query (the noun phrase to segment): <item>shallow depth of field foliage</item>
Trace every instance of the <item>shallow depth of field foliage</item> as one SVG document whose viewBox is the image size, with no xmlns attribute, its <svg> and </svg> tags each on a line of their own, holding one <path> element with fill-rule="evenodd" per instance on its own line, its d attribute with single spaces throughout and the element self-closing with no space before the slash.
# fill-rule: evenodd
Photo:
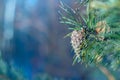
<svg viewBox="0 0 120 80">
<path fill-rule="evenodd" d="M 60 20 L 61 20 L 60 22 L 68 25 L 68 29 L 72 30 L 70 31 L 72 32 L 66 35 L 71 37 L 71 44 L 75 53 L 74 58 L 73 64 L 78 63 L 82 63 L 86 65 L 93 65 L 97 66 L 101 65 L 116 70 L 120 68 L 120 5 L 120 0 L 75 0 L 75 5 L 77 5 L 73 8 L 69 7 L 68 5 L 61 1 L 61 5 L 60 6 L 62 10 L 59 12 L 61 16 Z"/>
</svg>

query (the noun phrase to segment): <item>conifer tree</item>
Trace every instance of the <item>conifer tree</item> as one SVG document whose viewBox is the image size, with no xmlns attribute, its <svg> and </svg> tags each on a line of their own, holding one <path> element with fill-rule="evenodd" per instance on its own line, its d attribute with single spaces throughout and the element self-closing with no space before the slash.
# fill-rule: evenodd
<svg viewBox="0 0 120 80">
<path fill-rule="evenodd" d="M 72 8 L 61 1 L 60 3 L 60 7 L 61 9 L 59 12 L 60 16 L 60 23 L 66 24 L 70 27 L 67 28 L 72 32 L 70 33 L 69 33 L 65 36 L 69 36 L 71 38 L 71 42 L 70 42 L 73 48 L 75 54 L 73 58 L 74 58 L 73 64 L 77 63 L 81 63 L 87 65 L 93 65 L 97 66 L 101 65 L 111 69 L 117 70 L 120 69 L 120 5 L 120 0 L 76 0 L 75 3 L 77 2 L 77 7 Z"/>
</svg>

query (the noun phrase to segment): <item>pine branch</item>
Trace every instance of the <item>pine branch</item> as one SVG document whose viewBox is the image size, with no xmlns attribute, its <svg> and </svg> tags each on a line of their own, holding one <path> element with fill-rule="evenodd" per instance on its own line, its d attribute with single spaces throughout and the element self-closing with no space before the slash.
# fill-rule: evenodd
<svg viewBox="0 0 120 80">
<path fill-rule="evenodd" d="M 120 19 L 119 15 L 120 13 L 120 9 L 118 6 L 119 2 L 116 2 L 119 0 L 115 0 L 114 2 L 109 1 L 95 0 L 86 0 L 81 3 L 78 9 L 82 8 L 80 7 L 86 5 L 87 5 L 86 10 L 86 14 L 83 14 L 79 12 L 81 10 L 75 10 L 67 6 L 62 3 L 60 4 L 64 7 L 60 7 L 65 11 L 66 14 L 62 13 L 61 20 L 61 22 L 67 24 L 72 25 L 72 27 L 68 29 L 70 29 L 74 31 L 69 34 L 72 35 L 70 36 L 75 35 L 71 37 L 71 38 L 72 46 L 74 50 L 75 54 L 73 64 L 78 63 L 83 63 L 87 65 L 96 65 L 101 64 L 108 67 L 115 69 L 116 69 L 120 68 L 120 57 L 119 59 L 120 53 L 120 32 Z M 80 18 L 81 19 L 76 18 L 76 16 Z M 111 5 L 111 6 L 108 4 L 109 2 Z M 81 36 L 85 36 L 81 38 L 80 38 Z M 87 17 L 85 16 L 82 15 L 87 15 Z M 77 35 L 80 35 L 78 36 L 74 36 Z M 77 33 L 74 33 L 75 32 Z"/>
</svg>

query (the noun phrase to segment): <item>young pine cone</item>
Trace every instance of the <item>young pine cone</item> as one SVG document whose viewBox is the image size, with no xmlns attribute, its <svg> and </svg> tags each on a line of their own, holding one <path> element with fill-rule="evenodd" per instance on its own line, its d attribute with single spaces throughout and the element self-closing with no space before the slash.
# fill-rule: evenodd
<svg viewBox="0 0 120 80">
<path fill-rule="evenodd" d="M 99 39 L 100 40 L 104 40 L 104 34 L 110 32 L 110 28 L 106 21 L 99 21 L 96 25 L 96 29 L 95 30 L 98 35 Z"/>
<path fill-rule="evenodd" d="M 80 46 L 81 46 L 84 39 L 84 30 L 83 29 L 78 31 L 76 30 L 74 30 L 71 35 L 71 43 L 75 53 L 76 53 L 76 54 L 78 57 L 81 49 Z"/>
</svg>

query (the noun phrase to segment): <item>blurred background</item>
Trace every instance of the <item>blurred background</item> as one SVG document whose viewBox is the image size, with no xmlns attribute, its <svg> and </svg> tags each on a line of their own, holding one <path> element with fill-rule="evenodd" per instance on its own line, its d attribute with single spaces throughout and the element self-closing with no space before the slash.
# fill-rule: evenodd
<svg viewBox="0 0 120 80">
<path fill-rule="evenodd" d="M 59 0 L 0 0 L 0 80 L 107 80 L 107 78 L 96 68 L 89 68 L 91 67 L 86 68 L 85 66 L 80 64 L 72 65 L 74 52 L 73 51 L 70 44 L 70 39 L 68 38 L 64 38 L 65 35 L 69 32 L 67 29 L 67 25 L 60 24 L 59 21 L 59 16 L 58 12 L 60 8 L 59 7 Z M 74 6 L 74 0 L 61 0 L 65 3 L 72 7 Z"/>
</svg>

